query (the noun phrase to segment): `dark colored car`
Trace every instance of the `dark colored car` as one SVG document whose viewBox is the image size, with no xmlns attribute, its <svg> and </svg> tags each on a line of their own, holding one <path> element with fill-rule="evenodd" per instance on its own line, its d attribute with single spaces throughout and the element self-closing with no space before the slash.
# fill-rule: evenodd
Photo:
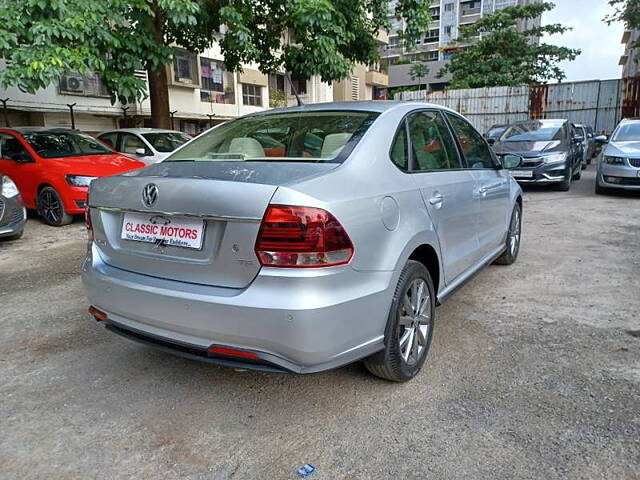
<svg viewBox="0 0 640 480">
<path fill-rule="evenodd" d="M 566 120 L 550 120 L 545 119 L 520 122 L 510 125 L 493 146 L 494 150 L 499 157 L 509 154 L 520 155 L 524 160 L 519 168 L 512 170 L 512 175 L 521 184 L 546 184 L 556 186 L 558 190 L 569 191 L 572 180 L 579 180 L 581 176 L 581 165 L 583 153 L 581 143 L 581 137 L 577 132 L 573 124 Z"/>
<path fill-rule="evenodd" d="M 496 124 L 491 127 L 484 135 L 485 138 L 490 145 L 493 145 L 507 129 L 510 125 L 504 125 Z"/>
<path fill-rule="evenodd" d="M 23 232 L 25 221 L 26 223 L 26 210 L 20 194 L 16 185 L 8 176 L 0 174 L 0 238 L 13 240 L 21 237 Z"/>
</svg>

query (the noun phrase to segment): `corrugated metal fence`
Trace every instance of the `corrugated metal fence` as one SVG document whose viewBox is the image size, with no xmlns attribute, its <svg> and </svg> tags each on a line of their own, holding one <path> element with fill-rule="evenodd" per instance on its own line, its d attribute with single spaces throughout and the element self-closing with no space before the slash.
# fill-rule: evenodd
<svg viewBox="0 0 640 480">
<path fill-rule="evenodd" d="M 631 79 L 563 83 L 530 87 L 501 87 L 437 91 L 428 94 L 424 91 L 403 92 L 395 97 L 398 100 L 419 100 L 445 106 L 457 111 L 466 116 L 480 131 L 485 132 L 494 124 L 506 124 L 521 120 L 549 118 L 566 118 L 575 123 L 581 123 L 595 127 L 595 131 L 611 133 L 620 119 L 640 116 L 640 77 Z"/>
</svg>

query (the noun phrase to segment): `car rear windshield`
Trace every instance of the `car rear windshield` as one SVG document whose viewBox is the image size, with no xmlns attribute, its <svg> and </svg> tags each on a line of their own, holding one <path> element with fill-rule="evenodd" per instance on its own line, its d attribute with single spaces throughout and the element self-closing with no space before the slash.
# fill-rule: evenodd
<svg viewBox="0 0 640 480">
<path fill-rule="evenodd" d="M 75 132 L 30 132 L 23 134 L 24 138 L 40 157 L 47 158 L 58 158 L 74 156 L 105 154 L 113 153 L 113 151 L 91 136 Z"/>
<path fill-rule="evenodd" d="M 153 133 L 145 133 L 142 135 L 151 145 L 156 151 L 164 153 L 174 151 L 180 146 L 189 141 L 191 138 L 185 134 L 178 132 L 157 132 Z"/>
<path fill-rule="evenodd" d="M 502 137 L 502 141 L 508 142 L 529 141 L 553 141 L 562 139 L 562 128 L 563 124 L 558 122 L 550 122 L 532 121 L 513 125 L 508 128 Z"/>
<path fill-rule="evenodd" d="M 640 122 L 638 123 L 629 123 L 621 125 L 617 128 L 613 135 L 612 141 L 615 142 L 640 141 Z"/>
<path fill-rule="evenodd" d="M 357 111 L 316 111 L 304 112 L 278 113 L 245 117 L 221 125 L 195 139 L 188 145 L 168 157 L 165 161 L 233 161 L 328 162 L 339 163 L 343 161 L 378 115 L 378 113 Z"/>
</svg>

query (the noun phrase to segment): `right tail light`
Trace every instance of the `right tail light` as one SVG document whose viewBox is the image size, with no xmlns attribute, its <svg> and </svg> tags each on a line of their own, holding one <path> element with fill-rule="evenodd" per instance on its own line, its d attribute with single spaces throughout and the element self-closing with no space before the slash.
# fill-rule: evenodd
<svg viewBox="0 0 640 480">
<path fill-rule="evenodd" d="M 346 264 L 351 260 L 354 252 L 353 245 L 346 231 L 335 217 L 330 213 L 320 208 L 279 205 L 269 205 L 262 221 L 255 247 L 256 254 L 262 266 L 297 268 L 325 267 Z"/>
</svg>

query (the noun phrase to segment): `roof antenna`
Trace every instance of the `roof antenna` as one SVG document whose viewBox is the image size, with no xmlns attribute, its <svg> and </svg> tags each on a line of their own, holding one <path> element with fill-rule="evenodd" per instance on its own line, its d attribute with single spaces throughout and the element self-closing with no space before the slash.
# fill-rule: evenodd
<svg viewBox="0 0 640 480">
<path fill-rule="evenodd" d="M 304 104 L 301 99 L 293 83 L 291 78 L 290 73 L 286 73 L 286 76 L 289 82 L 291 89 L 291 90 L 296 98 L 297 102 L 297 106 L 303 106 Z"/>
</svg>

